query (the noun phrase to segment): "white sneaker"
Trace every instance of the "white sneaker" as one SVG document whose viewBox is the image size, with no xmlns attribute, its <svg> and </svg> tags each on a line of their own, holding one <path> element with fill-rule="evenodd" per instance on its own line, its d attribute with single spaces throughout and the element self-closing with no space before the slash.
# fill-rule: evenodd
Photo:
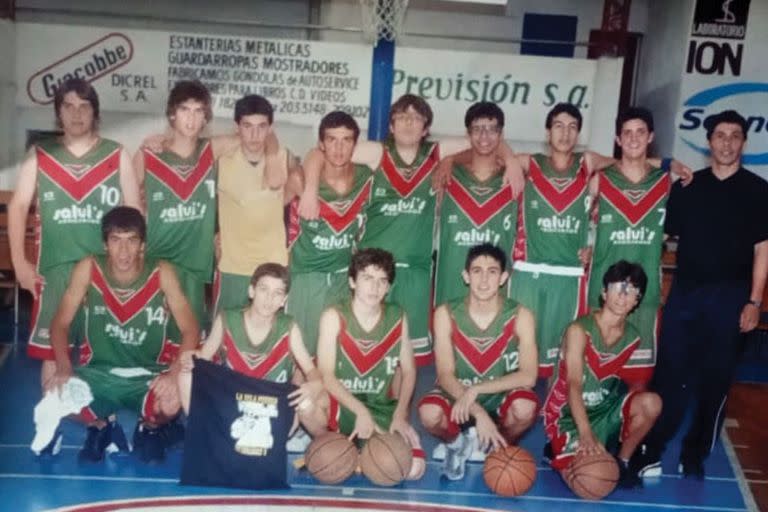
<svg viewBox="0 0 768 512">
<path fill-rule="evenodd" d="M 445 443 L 438 443 L 435 447 L 432 453 L 432 458 L 435 460 L 444 460 L 446 456 L 447 449 Z"/>
<path fill-rule="evenodd" d="M 31 445 L 32 451 L 39 455 L 43 449 L 47 447 L 55 437 L 61 419 L 71 414 L 77 413 L 92 402 L 93 396 L 87 383 L 76 377 L 71 377 L 61 388 L 60 393 L 56 390 L 49 390 L 43 398 L 34 408 L 34 418 L 36 433 Z"/>
<path fill-rule="evenodd" d="M 483 450 L 480 445 L 479 439 L 477 435 L 476 427 L 470 427 L 467 433 L 471 443 L 472 449 L 467 461 L 476 462 L 484 462 L 487 456 L 487 450 Z"/>
<path fill-rule="evenodd" d="M 286 444 L 286 448 L 289 453 L 304 453 L 312 440 L 308 434 L 303 428 L 299 427 L 295 433 L 288 440 Z"/>
<path fill-rule="evenodd" d="M 465 472 L 466 462 L 472 450 L 472 444 L 466 433 L 460 433 L 454 441 L 446 445 L 446 456 L 441 469 L 441 474 L 450 480 L 458 480 L 463 479 Z"/>
</svg>

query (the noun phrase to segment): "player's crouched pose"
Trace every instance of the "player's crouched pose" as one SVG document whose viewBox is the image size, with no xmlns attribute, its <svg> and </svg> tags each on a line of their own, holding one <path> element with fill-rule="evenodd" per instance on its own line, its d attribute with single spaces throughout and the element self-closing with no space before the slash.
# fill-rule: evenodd
<svg viewBox="0 0 768 512">
<path fill-rule="evenodd" d="M 643 485 L 638 472 L 643 469 L 643 453 L 635 454 L 635 449 L 653 425 L 661 410 L 661 399 L 656 393 L 629 390 L 625 381 L 632 370 L 628 363 L 633 353 L 640 345 L 640 337 L 633 325 L 627 322 L 627 317 L 639 304 L 646 289 L 647 277 L 641 265 L 621 260 L 608 268 L 604 275 L 599 309 L 572 322 L 565 331 L 554 383 L 545 402 L 544 411 L 545 431 L 551 443 L 553 468 L 563 471 L 568 468 L 573 458 L 579 453 L 594 454 L 609 451 L 616 454 L 620 470 L 619 486 L 629 488 Z"/>
<path fill-rule="evenodd" d="M 81 410 L 79 418 L 88 424 L 88 435 L 80 454 L 81 460 L 98 461 L 103 459 L 106 447 L 112 443 L 127 449 L 122 428 L 116 424 L 114 415 L 121 409 L 135 410 L 140 416 L 134 435 L 134 450 L 144 462 L 163 460 L 171 433 L 167 424 L 181 411 L 176 382 L 179 365 L 177 360 L 169 366 L 160 362 L 167 361 L 168 345 L 165 335 L 169 309 L 180 330 L 183 349 L 192 350 L 199 340 L 199 327 L 183 293 L 172 267 L 164 261 L 153 261 L 144 257 L 146 227 L 144 219 L 138 210 L 128 207 L 116 207 L 102 217 L 102 234 L 107 256 L 90 256 L 80 261 L 73 270 L 70 282 L 51 325 L 51 338 L 56 364 L 55 372 L 44 384 L 45 390 L 58 389 L 69 384 L 70 377 L 77 377 L 87 384 L 93 396 L 92 402 Z M 86 329 L 79 356 L 80 365 L 73 370 L 68 347 L 68 332 L 81 303 L 86 312 Z"/>
<path fill-rule="evenodd" d="M 292 317 L 282 312 L 290 286 L 290 278 L 287 268 L 277 263 L 265 263 L 257 267 L 252 276 L 248 290 L 249 304 L 245 309 L 237 308 L 222 311 L 215 320 L 209 337 L 199 350 L 182 353 L 180 358 L 182 370 L 178 377 L 182 404 L 186 413 L 190 412 L 190 406 L 194 357 L 210 360 L 218 357 L 224 365 L 237 372 L 250 377 L 283 383 L 291 381 L 299 387 L 289 395 L 290 403 L 296 410 L 296 418 L 313 437 L 326 430 L 327 420 L 324 411 L 327 407 L 328 400 L 323 388 L 322 379 L 305 346 L 299 329 Z"/>
<path fill-rule="evenodd" d="M 531 312 L 511 299 L 505 299 L 500 290 L 508 278 L 505 252 L 498 247 L 487 243 L 470 248 L 462 275 L 469 288 L 467 296 L 442 305 L 435 311 L 434 322 L 437 375 L 440 388 L 424 396 L 419 403 L 419 414 L 423 425 L 429 432 L 448 444 L 442 474 L 453 481 L 463 478 L 467 461 L 475 448 L 475 432 L 481 448 L 475 458 L 481 459 L 491 446 L 498 448 L 514 442 L 535 422 L 539 402 L 532 388 L 536 381 L 538 365 L 534 318 Z M 461 432 L 474 422 L 475 428 Z"/>
<path fill-rule="evenodd" d="M 420 479 L 425 470 L 425 462 L 418 435 L 408 421 L 410 404 L 416 380 L 416 368 L 412 345 L 409 340 L 407 322 L 402 308 L 398 305 L 383 302 L 395 278 L 395 264 L 392 254 L 379 248 L 362 249 L 353 256 L 349 269 L 349 284 L 352 290 L 352 299 L 324 310 L 319 326 L 318 365 L 330 396 L 329 428 L 362 440 L 368 439 L 377 429 L 401 434 L 413 449 L 414 458 L 408 480 Z"/>
</svg>

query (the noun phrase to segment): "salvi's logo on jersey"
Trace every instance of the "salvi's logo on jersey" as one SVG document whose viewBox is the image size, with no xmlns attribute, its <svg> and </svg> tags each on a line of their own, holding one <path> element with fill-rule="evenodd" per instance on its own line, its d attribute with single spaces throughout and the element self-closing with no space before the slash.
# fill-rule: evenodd
<svg viewBox="0 0 768 512">
<path fill-rule="evenodd" d="M 237 393 L 236 398 L 240 416 L 233 421 L 230 428 L 230 435 L 236 442 L 234 449 L 241 454 L 251 456 L 265 456 L 273 446 L 274 440 L 272 433 L 271 418 L 279 417 L 278 406 L 278 398 L 271 396 L 255 395 L 244 393 Z"/>
</svg>

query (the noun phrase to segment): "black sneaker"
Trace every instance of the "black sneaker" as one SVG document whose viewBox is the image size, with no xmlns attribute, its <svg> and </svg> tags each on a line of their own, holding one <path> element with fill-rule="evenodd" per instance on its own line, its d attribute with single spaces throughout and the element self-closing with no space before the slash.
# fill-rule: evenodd
<svg viewBox="0 0 768 512">
<path fill-rule="evenodd" d="M 106 449 L 108 453 L 117 452 L 127 453 L 132 451 L 122 426 L 115 422 L 110 422 L 111 431 L 110 434 L 110 442 Z"/>
<path fill-rule="evenodd" d="M 645 444 L 638 445 L 629 462 L 629 468 L 636 473 L 642 478 L 654 478 L 661 477 L 662 473 L 661 460 L 661 454 L 656 451 L 651 449 Z"/>
<path fill-rule="evenodd" d="M 176 445 L 183 442 L 185 434 L 185 428 L 183 424 L 175 420 L 167 424 L 157 427 L 164 442 L 166 449 L 170 449 Z"/>
<path fill-rule="evenodd" d="M 551 465 L 554 458 L 554 455 L 552 447 L 551 442 L 547 442 L 544 446 L 543 450 L 542 461 L 544 464 Z"/>
<path fill-rule="evenodd" d="M 705 477 L 705 470 L 703 461 L 699 458 L 683 458 L 681 457 L 678 468 L 678 472 L 682 474 L 684 478 L 693 478 L 702 481 Z"/>
<path fill-rule="evenodd" d="M 106 448 L 110 443 L 111 431 L 111 423 L 107 423 L 107 425 L 100 429 L 94 425 L 87 428 L 87 436 L 85 442 L 78 455 L 79 460 L 87 462 L 99 462 L 103 460 Z"/>
<path fill-rule="evenodd" d="M 150 428 L 139 421 L 135 429 L 133 436 L 133 450 L 142 462 L 151 463 L 162 462 L 165 458 L 165 451 L 166 443 L 160 428 Z"/>
<path fill-rule="evenodd" d="M 619 478 L 617 484 L 618 488 L 629 489 L 637 488 L 643 486 L 643 482 L 638 472 L 631 469 L 630 464 L 615 456 L 615 458 L 619 468 Z"/>
</svg>

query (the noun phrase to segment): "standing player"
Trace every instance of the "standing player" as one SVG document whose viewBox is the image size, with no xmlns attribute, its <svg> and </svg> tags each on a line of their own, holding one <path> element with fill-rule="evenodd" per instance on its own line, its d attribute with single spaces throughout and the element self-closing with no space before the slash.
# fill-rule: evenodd
<svg viewBox="0 0 768 512">
<path fill-rule="evenodd" d="M 81 460 L 102 461 L 107 446 L 124 435 L 114 416 L 120 409 L 131 409 L 140 415 L 134 434 L 134 449 L 145 462 L 163 460 L 169 436 L 166 424 L 179 413 L 180 403 L 176 383 L 179 364 L 167 354 L 165 331 L 169 313 L 174 317 L 182 335 L 182 350 L 193 350 L 199 341 L 198 325 L 176 278 L 173 268 L 165 262 L 145 259 L 143 252 L 146 231 L 144 219 L 138 210 L 127 207 L 117 207 L 102 218 L 102 234 L 107 256 L 89 256 L 79 262 L 74 268 L 70 282 L 51 325 L 51 338 L 55 361 L 55 372 L 44 384 L 47 390 L 58 388 L 73 375 L 88 383 L 95 400 L 81 411 L 80 418 L 88 424 L 88 435 L 80 454 Z M 86 312 L 85 336 L 80 352 L 80 365 L 73 370 L 67 340 L 72 322 L 82 303 Z"/>
<path fill-rule="evenodd" d="M 57 125 L 64 131 L 62 137 L 38 143 L 23 162 L 14 194 L 8 207 L 9 239 L 12 259 L 17 279 L 22 287 L 33 294 L 32 324 L 28 352 L 31 357 L 43 360 L 41 379 L 45 382 L 54 372 L 53 352 L 51 345 L 50 325 L 76 263 L 89 254 L 103 254 L 104 248 L 99 231 L 99 224 L 104 212 L 121 203 L 139 208 L 139 190 L 129 157 L 118 143 L 100 137 L 97 131 L 99 116 L 99 99 L 93 87 L 83 79 L 69 79 L 55 91 L 54 104 Z M 37 262 L 31 262 L 24 253 L 27 216 L 33 201 L 36 205 L 36 235 L 38 247 Z"/>
<path fill-rule="evenodd" d="M 509 276 L 506 270 L 507 256 L 499 247 L 486 243 L 470 248 L 462 276 L 469 288 L 466 296 L 437 307 L 434 321 L 437 379 L 441 389 L 430 393 L 420 400 L 419 413 L 422 423 L 428 431 L 448 444 L 443 473 L 449 480 L 463 479 L 466 462 L 474 447 L 469 436 L 461 431 L 462 426 L 474 421 L 478 440 L 483 451 L 492 446 L 496 448 L 515 442 L 535 421 L 539 401 L 531 388 L 535 385 L 537 373 L 537 352 L 535 336 L 535 322 L 532 313 L 499 291 Z"/>
<path fill-rule="evenodd" d="M 265 148 L 268 139 L 272 133 L 273 107 L 265 98 L 257 95 L 247 95 L 235 103 L 234 116 L 240 146 L 218 158 L 218 196 L 219 234 L 221 250 L 215 289 L 216 310 L 229 309 L 246 305 L 248 301 L 248 290 L 253 269 L 262 263 L 271 262 L 285 265 L 289 262 L 284 217 L 284 206 L 289 199 L 301 191 L 290 188 L 296 183 L 288 180 L 290 166 L 292 171 L 298 171 L 295 159 L 283 148 L 279 148 L 270 161 L 276 164 L 268 166 Z"/>
<path fill-rule="evenodd" d="M 468 166 L 458 164 L 454 165 L 451 182 L 447 185 L 440 212 L 434 297 L 437 305 L 466 296 L 466 286 L 461 277 L 469 247 L 486 242 L 501 247 L 507 254 L 511 254 L 515 233 L 517 214 L 513 206 L 513 192 L 511 187 L 504 184 L 502 177 L 503 169 L 498 165 L 496 155 L 501 142 L 504 123 L 504 113 L 495 103 L 481 102 L 473 105 L 466 111 L 465 124 L 472 148 L 471 161 Z"/>
<path fill-rule="evenodd" d="M 425 462 L 418 435 L 409 422 L 409 410 L 416 379 L 416 368 L 412 346 L 408 338 L 408 324 L 401 306 L 383 302 L 395 277 L 395 264 L 391 253 L 378 249 L 363 249 L 354 255 L 350 264 L 348 282 L 352 290 L 352 298 L 325 310 L 320 320 L 320 337 L 318 345 L 318 366 L 331 399 L 329 415 L 329 427 L 353 438 L 368 439 L 376 430 L 402 434 L 414 451 L 414 461 L 408 479 L 418 479 L 424 474 Z"/>
<path fill-rule="evenodd" d="M 616 141 L 622 151 L 622 159 L 599 174 L 597 204 L 595 215 L 597 225 L 595 246 L 593 250 L 589 288 L 589 306 L 598 307 L 602 291 L 599 279 L 613 263 L 622 259 L 640 264 L 649 278 L 642 305 L 628 318 L 639 331 L 642 345 L 634 352 L 629 364 L 628 378 L 636 385 L 644 386 L 651 377 L 656 360 L 656 345 L 659 314 L 661 281 L 660 264 L 662 249 L 665 208 L 672 181 L 666 172 L 651 165 L 647 159 L 647 149 L 653 138 L 653 116 L 647 109 L 633 107 L 618 115 L 616 122 Z"/>
<path fill-rule="evenodd" d="M 300 331 L 291 317 L 281 311 L 289 290 L 290 280 L 287 268 L 277 263 L 265 263 L 255 269 L 246 292 L 251 302 L 245 309 L 238 308 L 221 311 L 214 322 L 210 335 L 199 350 L 182 354 L 182 371 L 179 375 L 181 402 L 185 411 L 189 414 L 193 363 L 192 355 L 208 360 L 218 356 L 226 367 L 249 377 L 283 383 L 291 381 L 300 385 L 290 396 L 292 406 L 296 407 L 298 420 L 314 436 L 326 431 L 327 418 L 323 414 L 320 399 L 324 397 L 322 379 L 303 343 Z"/>
<path fill-rule="evenodd" d="M 359 216 L 370 196 L 371 184 L 371 170 L 367 166 L 352 164 L 351 157 L 360 132 L 355 120 L 346 113 L 335 111 L 324 116 L 319 127 L 319 146 L 325 158 L 320 175 L 320 218 L 316 220 L 300 219 L 297 212 L 298 205 L 295 200 L 292 205 L 289 230 L 291 279 L 293 284 L 288 299 L 287 310 L 296 320 L 303 335 L 306 346 L 312 356 L 316 355 L 319 318 L 326 306 L 340 302 L 348 293 L 346 276 L 351 258 L 353 246 L 358 236 L 360 223 Z M 291 179 L 300 180 L 300 176 L 294 174 Z"/>
<path fill-rule="evenodd" d="M 158 154 L 145 147 L 133 159 L 143 189 L 147 216 L 147 255 L 165 260 L 174 265 L 179 281 L 200 326 L 204 329 L 207 324 L 205 312 L 205 284 L 212 281 L 214 252 L 214 233 L 216 217 L 216 180 L 215 157 L 212 145 L 208 139 L 201 136 L 203 129 L 212 116 L 210 93 L 199 81 L 181 81 L 174 86 L 169 95 L 166 108 L 166 115 L 172 129 L 172 134 L 165 149 Z M 167 336 L 175 344 L 180 343 L 180 334 L 175 324 L 170 322 Z"/>
<path fill-rule="evenodd" d="M 661 410 L 661 400 L 657 394 L 643 391 L 628 391 L 625 381 L 632 370 L 628 365 L 633 354 L 641 345 L 638 331 L 627 321 L 627 317 L 641 302 L 648 281 L 642 266 L 621 260 L 611 266 L 603 275 L 599 309 L 572 322 L 565 332 L 554 383 L 545 402 L 543 414 L 545 430 L 551 444 L 553 453 L 552 465 L 556 470 L 566 471 L 573 458 L 579 454 L 595 454 L 608 451 L 616 454 L 620 469 L 619 486 L 634 487 L 642 485 L 635 463 L 637 458 L 630 460 L 640 442 L 653 425 Z"/>
</svg>

